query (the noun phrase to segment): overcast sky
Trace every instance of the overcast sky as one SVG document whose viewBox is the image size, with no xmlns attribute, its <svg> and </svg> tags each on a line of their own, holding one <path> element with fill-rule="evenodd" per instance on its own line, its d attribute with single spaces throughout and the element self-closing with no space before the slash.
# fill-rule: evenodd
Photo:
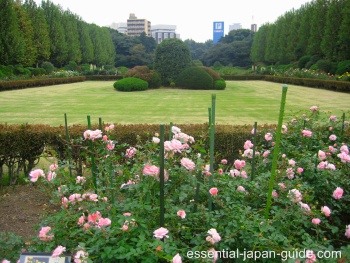
<svg viewBox="0 0 350 263">
<path fill-rule="evenodd" d="M 68 9 L 79 16 L 88 23 L 94 23 L 100 26 L 107 26 L 113 23 L 126 22 L 130 13 L 134 13 L 138 19 L 146 19 L 150 21 L 152 25 L 164 24 L 177 26 L 176 32 L 182 40 L 191 39 L 197 42 L 204 42 L 209 39 L 213 39 L 213 22 L 222 20 L 225 24 L 225 35 L 228 33 L 229 25 L 236 23 L 242 24 L 242 28 L 249 28 L 252 23 L 257 24 L 258 28 L 263 24 L 275 22 L 279 16 L 292 9 L 298 9 L 307 2 L 311 2 L 312 0 L 217 0 L 210 1 L 182 0 L 126 0 L 122 1 L 118 0 L 51 0 L 54 4 L 59 5 L 65 10 Z M 41 0 L 35 0 L 40 6 Z"/>
</svg>

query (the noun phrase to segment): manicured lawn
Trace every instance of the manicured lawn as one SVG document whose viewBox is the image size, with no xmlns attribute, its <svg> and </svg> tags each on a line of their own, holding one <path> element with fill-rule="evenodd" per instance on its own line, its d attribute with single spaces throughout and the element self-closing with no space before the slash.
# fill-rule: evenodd
<svg viewBox="0 0 350 263">
<path fill-rule="evenodd" d="M 208 109 L 211 105 L 212 94 L 216 94 L 216 123 L 237 125 L 252 124 L 256 121 L 260 124 L 267 123 L 277 123 L 282 89 L 282 84 L 259 81 L 227 81 L 227 88 L 222 91 L 199 91 L 164 88 L 139 92 L 124 93 L 116 91 L 113 87 L 114 81 L 87 81 L 85 82 L 2 92 L 0 94 L 0 123 L 17 124 L 27 123 L 32 124 L 48 124 L 54 126 L 64 125 L 64 113 L 67 114 L 69 124 L 87 124 L 87 115 L 90 115 L 93 123 L 97 123 L 100 116 L 105 123 L 127 124 L 138 123 L 160 124 L 172 122 L 177 124 L 204 123 L 208 121 Z M 311 106 L 316 105 L 322 110 L 331 110 L 333 115 L 341 116 L 344 111 L 348 113 L 350 109 L 349 103 L 350 99 L 350 94 L 322 90 L 289 85 L 285 110 L 286 116 L 301 110 L 307 111 Z"/>
</svg>

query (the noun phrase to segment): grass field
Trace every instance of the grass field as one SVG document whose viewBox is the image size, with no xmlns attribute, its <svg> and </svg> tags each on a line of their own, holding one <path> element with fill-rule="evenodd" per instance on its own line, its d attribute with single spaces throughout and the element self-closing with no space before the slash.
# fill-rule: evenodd
<svg viewBox="0 0 350 263">
<path fill-rule="evenodd" d="M 260 81 L 227 81 L 227 87 L 224 91 L 184 90 L 165 88 L 140 92 L 133 92 L 129 93 L 116 91 L 113 87 L 114 81 L 87 81 L 77 83 L 10 91 L 0 92 L 0 123 L 17 124 L 27 123 L 32 124 L 48 124 L 52 126 L 64 125 L 64 113 L 67 114 L 69 124 L 87 124 L 87 115 L 90 115 L 93 123 L 97 123 L 100 116 L 105 123 L 126 124 L 144 123 L 155 124 L 172 122 L 176 124 L 203 123 L 208 122 L 208 109 L 211 105 L 212 94 L 216 94 L 216 123 L 237 125 L 252 124 L 256 121 L 260 124 L 271 123 L 277 123 L 282 91 L 282 84 Z M 349 113 L 350 107 L 350 94 L 329 91 L 304 87 L 289 85 L 287 95 L 285 115 L 290 115 L 301 110 L 307 112 L 311 106 L 315 105 L 319 106 L 321 111 L 332 111 L 332 115 L 340 115 L 344 112 Z"/>
</svg>

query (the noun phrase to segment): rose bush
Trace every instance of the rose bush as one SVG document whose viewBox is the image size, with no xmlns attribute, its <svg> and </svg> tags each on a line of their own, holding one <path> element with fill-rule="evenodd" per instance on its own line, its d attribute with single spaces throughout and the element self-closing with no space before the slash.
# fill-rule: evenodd
<svg viewBox="0 0 350 263">
<path fill-rule="evenodd" d="M 308 112 L 293 116 L 283 127 L 279 153 L 274 152 L 276 130 L 260 130 L 254 146 L 250 137 L 241 148 L 241 159 L 228 164 L 225 158 L 210 170 L 208 153 L 204 150 L 202 142 L 183 132 L 177 127 L 172 127 L 173 137 L 164 142 L 164 188 L 165 204 L 164 225 L 160 225 L 160 140 L 158 134 L 151 135 L 148 141 L 138 141 L 137 145 L 125 145 L 110 136 L 109 132 L 114 126 L 109 126 L 103 131 L 86 131 L 80 140 L 74 141 L 72 145 L 86 145 L 86 141 L 92 140 L 93 148 L 86 147 L 87 162 L 83 176 L 70 177 L 68 160 L 51 166 L 48 171 L 35 170 L 30 173 L 31 180 L 52 195 L 52 202 L 61 205 L 61 211 L 43 218 L 38 227 L 38 234 L 24 249 L 32 252 L 69 253 L 76 262 L 234 262 L 235 257 L 239 263 L 245 258 L 246 262 L 331 262 L 350 260 L 349 166 L 349 123 L 340 117 L 321 112 L 317 106 L 312 106 Z M 268 218 L 264 215 L 268 196 L 273 154 L 278 154 L 277 171 L 272 193 L 272 201 Z M 323 258 L 321 252 L 335 253 Z M 123 149 L 124 154 L 115 154 Z"/>
</svg>

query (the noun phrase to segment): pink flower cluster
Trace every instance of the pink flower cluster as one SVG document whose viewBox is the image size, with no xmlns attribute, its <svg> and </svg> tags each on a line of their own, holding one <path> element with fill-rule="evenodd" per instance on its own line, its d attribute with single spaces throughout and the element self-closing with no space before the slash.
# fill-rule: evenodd
<svg viewBox="0 0 350 263">
<path fill-rule="evenodd" d="M 213 229 L 208 230 L 208 232 L 206 232 L 210 235 L 206 237 L 206 241 L 211 242 L 209 243 L 214 244 L 220 241 L 221 239 L 221 238 L 216 229 L 212 228 Z"/>
<path fill-rule="evenodd" d="M 344 192 L 342 188 L 338 187 L 334 190 L 333 195 L 333 197 L 336 199 L 341 199 L 343 195 L 343 191 Z"/>
<path fill-rule="evenodd" d="M 97 129 L 93 131 L 91 130 L 86 130 L 83 134 L 84 139 L 86 140 L 88 139 L 94 141 L 95 139 L 102 138 L 102 131 L 98 129 Z"/>
<path fill-rule="evenodd" d="M 339 157 L 341 160 L 341 162 L 346 163 L 350 163 L 350 159 L 349 150 L 347 146 L 346 145 L 342 145 L 340 149 L 340 153 L 336 156 Z"/>
<path fill-rule="evenodd" d="M 299 203 L 302 199 L 302 195 L 299 190 L 295 189 L 291 189 L 293 190 L 290 190 L 288 195 L 289 195 L 290 200 L 294 203 Z"/>
<path fill-rule="evenodd" d="M 49 168 L 49 170 L 47 176 L 45 174 L 43 170 L 41 169 L 37 169 L 30 172 L 29 175 L 31 177 L 30 181 L 32 182 L 36 182 L 40 177 L 46 178 L 49 182 L 56 178 L 56 174 L 55 170 L 57 170 L 58 166 L 57 164 L 51 164 Z"/>
<path fill-rule="evenodd" d="M 78 224 L 84 227 L 84 229 L 87 229 L 93 226 L 98 228 L 110 226 L 111 224 L 111 220 L 108 218 L 104 218 L 102 217 L 100 212 L 98 211 L 95 213 L 88 214 L 88 216 L 82 215 L 78 220 Z"/>
<path fill-rule="evenodd" d="M 195 163 L 191 160 L 188 158 L 183 157 L 181 160 L 181 165 L 187 169 L 187 170 L 192 171 L 195 169 Z"/>
<path fill-rule="evenodd" d="M 138 150 L 134 147 L 131 147 L 127 149 L 126 152 L 125 156 L 128 158 L 132 158 L 136 155 L 137 151 Z"/>
<path fill-rule="evenodd" d="M 62 246 L 59 245 L 53 252 L 52 255 L 53 258 L 59 257 L 62 253 L 66 251 L 66 248 Z"/>
<path fill-rule="evenodd" d="M 51 227 L 47 226 L 46 227 L 42 227 L 40 231 L 39 232 L 39 236 L 40 240 L 45 241 L 51 241 L 53 239 L 54 235 L 52 234 L 47 234 L 51 231 Z"/>
<path fill-rule="evenodd" d="M 311 137 L 312 136 L 312 132 L 309 130 L 302 130 L 302 135 L 305 137 Z"/>
<path fill-rule="evenodd" d="M 77 263 L 86 263 L 88 258 L 88 252 L 87 252 L 83 250 L 80 250 L 76 252 L 74 256 L 74 262 Z"/>
</svg>

